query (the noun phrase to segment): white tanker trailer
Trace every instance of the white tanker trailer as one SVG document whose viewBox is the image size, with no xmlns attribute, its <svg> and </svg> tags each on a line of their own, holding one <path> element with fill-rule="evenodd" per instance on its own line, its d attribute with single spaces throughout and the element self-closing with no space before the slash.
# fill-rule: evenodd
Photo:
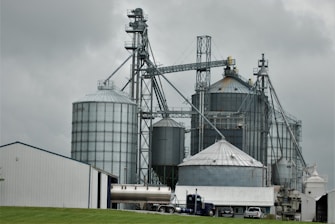
<svg viewBox="0 0 335 224">
<path fill-rule="evenodd" d="M 111 203 L 133 203 L 140 204 L 140 209 L 154 210 L 154 211 L 174 213 L 174 212 L 185 213 L 192 213 L 198 215 L 213 216 L 215 213 L 215 206 L 211 203 L 206 203 L 202 202 L 200 195 L 195 194 L 191 194 L 187 195 L 186 202 L 186 207 L 180 207 L 176 202 L 175 196 L 172 192 L 171 188 L 166 186 L 153 186 L 141 185 L 119 184 L 111 184 Z"/>
<path fill-rule="evenodd" d="M 170 187 L 162 186 L 154 186 L 136 185 L 112 184 L 111 189 L 111 199 L 112 203 L 151 203 L 170 204 L 172 192 Z"/>
</svg>

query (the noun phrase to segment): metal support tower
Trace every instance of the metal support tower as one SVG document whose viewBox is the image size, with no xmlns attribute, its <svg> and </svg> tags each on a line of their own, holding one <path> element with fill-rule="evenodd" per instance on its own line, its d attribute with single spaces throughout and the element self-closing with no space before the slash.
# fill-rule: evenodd
<svg viewBox="0 0 335 224">
<path fill-rule="evenodd" d="M 268 118 L 269 110 L 268 112 L 266 105 L 262 106 L 261 107 L 259 112 L 264 115 L 260 118 L 263 120 L 259 123 L 261 124 L 260 130 L 261 134 L 260 141 L 260 156 L 261 162 L 265 165 L 267 165 L 267 142 L 266 140 L 269 133 L 268 121 L 269 117 Z M 258 86 L 257 88 L 262 99 L 264 99 L 260 102 L 267 102 L 266 97 L 267 99 L 265 91 L 266 89 L 265 77 L 268 76 L 267 70 L 268 68 L 268 60 L 265 60 L 264 54 L 262 54 L 262 58 L 258 62 L 258 70 L 260 70 L 256 73 L 258 81 L 257 82 Z"/>
<path fill-rule="evenodd" d="M 205 62 L 205 67 L 196 70 L 196 91 L 200 91 L 204 89 L 208 89 L 210 85 L 210 72 L 211 52 L 211 37 L 209 36 L 198 36 L 197 39 L 197 55 L 196 62 L 199 63 Z"/>
<path fill-rule="evenodd" d="M 132 51 L 132 57 L 131 76 L 129 81 L 130 87 L 130 94 L 133 100 L 135 100 L 139 108 L 138 115 L 138 131 L 139 135 L 138 140 L 138 152 L 137 167 L 138 183 L 153 183 L 155 175 L 151 167 L 152 124 L 154 118 L 153 105 L 153 95 L 155 94 L 161 113 L 162 117 L 169 117 L 169 112 L 164 94 L 155 77 L 159 75 L 172 85 L 163 75 L 165 73 L 193 70 L 197 70 L 197 75 L 196 90 L 202 92 L 203 96 L 203 101 L 206 102 L 205 97 L 210 84 L 210 68 L 224 66 L 228 64 L 226 60 L 210 62 L 211 48 L 211 36 L 206 36 L 198 37 L 197 54 L 197 63 L 195 63 L 158 68 L 155 64 L 151 62 L 149 54 L 149 46 L 147 24 L 147 20 L 141 8 L 133 10 L 129 10 L 127 14 L 130 20 L 129 26 L 126 26 L 126 32 L 133 35 L 132 42 L 126 42 L 125 48 Z M 210 121 L 203 116 L 205 109 L 204 102 L 200 112 L 196 107 L 194 110 L 201 114 L 202 123 Z M 212 128 L 218 132 L 214 125 Z M 205 54 L 205 62 L 202 61 Z M 105 82 L 115 73 L 114 72 Z M 223 134 L 219 134 L 224 138 Z"/>
<path fill-rule="evenodd" d="M 208 107 L 209 102 L 210 98 L 208 96 L 208 90 L 210 86 L 210 73 L 211 51 L 211 36 L 197 36 L 197 57 L 196 62 L 199 63 L 205 62 L 205 67 L 196 70 L 196 91 L 199 95 L 199 110 L 201 114 L 205 114 L 206 107 Z M 203 149 L 204 127 L 204 120 L 202 116 L 199 116 L 199 140 L 198 153 Z"/>
<path fill-rule="evenodd" d="M 143 11 L 140 7 L 136 9 L 127 11 L 127 15 L 131 21 L 129 22 L 129 26 L 126 26 L 126 32 L 133 34 L 133 39 L 131 43 L 126 42 L 125 47 L 128 51 L 129 50 L 133 51 L 131 74 L 131 82 L 130 93 L 132 98 L 138 103 L 140 96 L 140 90 L 139 86 L 140 84 L 141 70 L 144 66 L 145 58 L 149 56 L 147 52 L 148 45 L 147 28 L 147 23 L 146 25 L 147 20 L 144 16 Z"/>
<path fill-rule="evenodd" d="M 141 8 L 137 8 L 133 10 L 128 10 L 127 15 L 130 20 L 129 26 L 126 26 L 126 32 L 133 35 L 132 42 L 126 43 L 125 48 L 132 51 L 132 59 L 130 83 L 130 94 L 133 100 L 135 100 L 139 108 L 138 115 L 138 132 L 139 134 L 138 138 L 137 171 L 138 178 L 137 183 L 143 183 L 150 182 L 149 172 L 150 168 L 150 160 L 149 149 L 151 144 L 150 139 L 150 131 L 149 129 L 152 125 L 152 119 L 149 112 L 152 106 L 152 88 L 149 82 L 143 79 L 146 66 L 145 61 L 149 57 L 148 50 L 147 20 Z"/>
<path fill-rule="evenodd" d="M 295 175 L 288 181 L 288 186 L 299 190 L 299 182 L 301 182 L 303 169 L 307 166 L 301 152 L 301 149 L 296 137 L 298 133 L 294 133 L 292 129 L 293 125 L 288 122 L 289 116 L 285 112 L 282 107 L 278 97 L 268 74 L 268 62 L 265 58 L 263 53 L 262 58 L 258 63 L 258 69 L 256 69 L 254 73 L 257 77 L 258 89 L 262 97 L 270 96 L 270 109 L 272 110 L 274 122 L 271 125 L 275 125 L 275 130 L 277 131 L 278 145 L 281 153 L 273 153 L 274 151 L 272 141 L 273 136 L 270 135 L 270 125 L 266 127 L 262 126 L 261 129 L 261 142 L 260 144 L 262 156 L 261 154 L 262 161 L 261 161 L 264 165 L 268 164 L 272 164 L 274 162 L 278 169 L 277 163 L 280 159 L 284 157 L 290 162 L 289 167 L 295 167 L 295 171 L 291 174 Z M 282 124 L 286 127 L 289 137 L 285 140 L 280 138 L 280 134 L 278 128 L 278 120 L 282 120 Z M 270 154 L 267 149 L 268 145 L 266 141 L 268 135 L 270 136 L 271 150 L 271 154 L 272 154 L 270 160 L 268 154 Z M 264 111 L 264 119 L 269 119 L 269 111 Z M 282 140 L 285 141 L 286 145 L 284 148 Z M 268 95 L 265 91 L 269 89 Z M 267 123 L 265 122 L 261 122 L 262 125 Z M 290 148 L 293 149 L 292 153 Z M 274 103 L 275 100 L 276 106 Z M 272 158 L 274 156 L 276 158 Z"/>
<path fill-rule="evenodd" d="M 132 51 L 132 61 L 130 82 L 130 93 L 133 100 L 135 100 L 138 106 L 138 142 L 137 167 L 138 183 L 153 183 L 152 178 L 155 178 L 155 174 L 152 172 L 151 161 L 152 129 L 152 122 L 154 118 L 153 114 L 153 95 L 155 94 L 158 103 L 163 117 L 168 117 L 168 109 L 165 97 L 157 81 L 156 77 L 148 74 L 148 62 L 150 62 L 148 32 L 147 19 L 141 8 L 136 8 L 138 9 L 128 11 L 127 15 L 130 20 L 129 26 L 126 27 L 126 32 L 134 35 L 132 42 L 126 44 L 125 48 Z"/>
</svg>

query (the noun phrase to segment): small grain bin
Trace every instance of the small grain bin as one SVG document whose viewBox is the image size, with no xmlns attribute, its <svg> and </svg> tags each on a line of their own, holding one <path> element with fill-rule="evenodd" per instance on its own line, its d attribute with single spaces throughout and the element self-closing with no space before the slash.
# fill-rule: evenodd
<svg viewBox="0 0 335 224">
<path fill-rule="evenodd" d="M 184 140 L 185 128 L 174 120 L 170 118 L 164 118 L 153 125 L 152 144 L 152 166 L 159 178 L 161 183 L 166 184 L 173 189 L 178 179 L 178 166 L 182 161 L 184 157 Z"/>
</svg>

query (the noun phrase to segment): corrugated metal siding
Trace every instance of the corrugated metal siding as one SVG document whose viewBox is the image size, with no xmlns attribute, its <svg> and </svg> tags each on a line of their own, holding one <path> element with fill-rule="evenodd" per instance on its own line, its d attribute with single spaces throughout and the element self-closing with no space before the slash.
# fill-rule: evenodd
<svg viewBox="0 0 335 224">
<path fill-rule="evenodd" d="M 335 189 L 334 189 L 328 193 L 328 223 L 333 224 L 335 224 Z"/>
<path fill-rule="evenodd" d="M 96 183 L 98 183 L 98 174 L 97 170 L 93 169 L 91 169 L 90 176 L 90 197 L 89 201 L 91 209 L 92 208 L 97 208 L 98 206 L 98 187 Z"/>
<path fill-rule="evenodd" d="M 184 139 L 185 131 L 183 128 L 175 127 L 154 127 L 152 135 L 153 136 L 152 145 L 152 165 L 167 165 L 176 166 L 181 163 L 184 157 Z"/>
<path fill-rule="evenodd" d="M 107 208 L 107 203 L 108 205 L 107 198 L 108 198 L 107 195 L 108 190 L 107 188 L 108 180 L 108 176 L 102 173 L 101 172 L 100 187 L 100 208 L 105 209 Z"/>
<path fill-rule="evenodd" d="M 315 199 L 305 194 L 300 194 L 301 200 L 301 221 L 307 221 L 312 222 L 315 217 L 316 211 L 316 203 Z"/>
<path fill-rule="evenodd" d="M 263 177 L 264 173 L 263 168 L 255 167 L 248 167 L 226 166 L 189 166 L 179 167 L 179 177 L 178 182 L 180 185 L 203 186 L 225 186 L 248 187 L 259 187 L 263 186 Z"/>
<path fill-rule="evenodd" d="M 229 186 L 252 187 L 259 187 L 263 186 L 263 181 L 265 173 L 262 163 L 261 163 L 225 140 L 221 140 L 191 157 L 179 165 L 179 184 L 183 185 L 220 186 Z"/>
<path fill-rule="evenodd" d="M 269 122 L 269 111 L 268 99 L 259 94 L 250 87 L 250 85 L 243 81 L 239 77 L 227 76 L 224 79 L 212 85 L 205 106 L 208 110 L 208 119 L 212 121 L 221 132 L 227 131 L 222 134 L 229 134 L 226 139 L 265 165 L 267 164 L 267 151 L 266 147 L 267 143 L 267 139 L 266 135 L 262 135 L 262 131 L 268 130 Z M 193 155 L 199 152 L 199 115 L 192 115 L 191 124 L 191 154 Z M 220 139 L 220 136 L 216 133 L 212 131 L 212 128 L 205 124 L 203 148 L 205 148 L 213 144 L 215 140 Z M 192 103 L 197 107 L 199 107 L 200 99 L 200 94 L 198 93 L 192 95 Z M 235 124 L 233 119 L 238 118 L 236 113 L 237 111 L 244 115 L 242 120 L 237 120 Z M 227 133 L 228 130 L 233 132 L 238 129 L 239 131 L 235 137 L 231 138 L 231 133 Z M 229 115 L 230 112 L 233 116 Z"/>
<path fill-rule="evenodd" d="M 88 179 L 90 166 L 59 155 L 36 149 L 22 144 L 18 143 L 5 146 L 0 148 L 0 160 L 2 177 L 6 180 L 0 182 L 0 206 L 32 206 L 55 207 L 70 207 L 87 208 L 89 195 L 89 183 Z M 91 186 L 95 184 L 91 183 Z"/>
<path fill-rule="evenodd" d="M 136 163 L 137 129 L 137 107 L 135 103 L 123 95 L 113 90 L 99 90 L 96 94 L 92 94 L 73 104 L 72 132 L 71 151 L 72 158 L 81 161 L 86 162 L 109 173 L 119 176 L 120 183 L 136 183 Z"/>
</svg>

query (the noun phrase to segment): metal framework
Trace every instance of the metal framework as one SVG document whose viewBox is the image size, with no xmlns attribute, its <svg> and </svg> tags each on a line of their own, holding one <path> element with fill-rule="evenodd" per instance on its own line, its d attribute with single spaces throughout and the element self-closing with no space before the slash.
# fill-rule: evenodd
<svg viewBox="0 0 335 224">
<path fill-rule="evenodd" d="M 268 123 L 269 119 L 269 112 L 266 108 L 268 107 L 266 107 L 260 112 L 264 115 L 262 116 L 261 117 L 262 121 L 260 123 L 260 157 L 263 164 L 267 164 L 267 137 L 269 133 L 269 127 Z M 262 59 L 259 60 L 258 65 L 259 70 L 257 74 L 253 74 L 257 76 L 257 80 L 256 85 L 257 85 L 256 90 L 259 90 L 261 98 L 262 100 L 263 98 L 266 103 L 267 101 L 265 92 L 266 86 L 265 81 L 265 77 L 268 77 L 267 71 L 268 65 L 268 61 L 264 59 L 264 54 L 262 54 Z"/>
<path fill-rule="evenodd" d="M 203 63 L 204 66 L 196 69 L 196 91 L 201 91 L 206 90 L 209 88 L 210 84 L 210 76 L 211 48 L 211 37 L 209 36 L 198 36 L 197 39 L 197 56 L 196 60 L 197 64 Z"/>
<path fill-rule="evenodd" d="M 271 112 L 270 117 L 265 118 L 270 120 L 269 128 L 262 137 L 262 147 L 264 147 L 267 159 L 267 163 L 272 165 L 271 170 L 273 169 L 277 171 L 279 176 L 284 174 L 279 172 L 280 166 L 279 164 L 281 159 L 285 158 L 288 162 L 287 169 L 290 170 L 289 178 L 285 179 L 283 184 L 285 187 L 302 190 L 303 171 L 306 167 L 306 163 L 303 157 L 299 143 L 301 127 L 301 122 L 286 113 L 283 108 L 268 74 L 268 62 L 262 53 L 262 58 L 258 64 L 258 69 L 254 73 L 257 77 L 260 84 L 260 91 L 264 94 L 265 89 L 268 88 L 269 102 L 271 106 Z M 268 138 L 268 144 L 264 143 L 267 139 Z"/>
<path fill-rule="evenodd" d="M 148 50 L 147 20 L 141 8 L 127 11 L 127 15 L 130 20 L 129 26 L 126 26 L 126 32 L 132 34 L 133 36 L 132 42 L 128 42 L 125 44 L 125 48 L 132 51 L 132 61 L 130 83 L 130 94 L 133 100 L 135 100 L 139 108 L 138 115 L 138 134 L 139 132 L 137 148 L 138 146 L 137 163 L 137 182 L 150 182 L 149 169 L 150 171 L 150 160 L 149 149 L 151 144 L 150 139 L 150 131 L 149 129 L 152 125 L 152 119 L 150 115 L 150 110 L 152 107 L 152 85 L 144 79 L 145 68 L 146 68 L 145 60 L 149 57 Z"/>
<path fill-rule="evenodd" d="M 197 63 L 192 63 L 188 64 L 164 67 L 159 68 L 150 60 L 147 24 L 147 19 L 144 15 L 142 9 L 138 8 L 137 9 L 128 11 L 127 15 L 130 20 L 129 26 L 126 26 L 126 33 L 134 34 L 132 42 L 127 42 L 125 48 L 132 51 L 132 62 L 131 77 L 129 81 L 130 85 L 130 95 L 136 102 L 139 107 L 138 116 L 139 131 L 138 146 L 138 182 L 150 183 L 154 182 L 155 176 L 151 167 L 151 149 L 152 121 L 155 116 L 153 109 L 153 95 L 155 95 L 159 108 L 162 117 L 168 117 L 171 113 L 168 108 L 164 93 L 160 87 L 156 77 L 158 75 L 166 80 L 185 100 L 191 104 L 162 74 L 168 73 L 193 70 L 197 70 L 197 79 L 196 90 L 204 93 L 210 85 L 210 68 L 223 66 L 229 63 L 225 60 L 210 62 L 211 48 L 211 36 L 204 36 L 198 37 L 197 49 Z M 194 110 L 201 114 L 200 118 L 202 121 L 211 122 L 203 116 L 205 106 L 201 108 L 194 108 Z M 202 61 L 202 55 L 205 55 L 205 62 Z M 218 131 L 213 125 L 213 129 Z M 106 81 L 115 73 L 114 72 Z M 224 138 L 223 134 L 219 134 Z M 128 57 L 126 61 L 130 59 Z"/>
<path fill-rule="evenodd" d="M 237 74 L 235 68 L 231 70 L 229 62 L 225 69 L 225 75 L 227 79 L 234 79 L 237 83 L 241 84 L 241 92 L 232 90 L 228 90 L 224 92 L 213 92 L 211 96 L 212 100 L 210 107 L 205 113 L 207 118 L 225 135 L 226 139 L 268 167 L 268 175 L 264 180 L 264 184 L 271 184 L 273 180 L 270 174 L 274 171 L 283 176 L 281 172 L 276 170 L 282 169 L 277 165 L 283 156 L 291 166 L 290 171 L 293 177 L 284 177 L 286 186 L 291 188 L 298 189 L 302 189 L 302 177 L 305 164 L 299 144 L 299 139 L 301 127 L 301 122 L 293 118 L 284 111 L 268 74 L 268 63 L 263 54 L 261 59 L 258 63 L 258 67 L 253 73 L 258 77 L 254 84 L 249 80 L 245 80 Z M 200 136 L 198 130 L 200 122 L 196 113 L 192 114 L 191 139 L 191 156 L 198 152 L 198 148 Z M 207 147 L 215 142 L 216 136 L 211 127 L 205 124 L 204 129 L 205 140 L 202 144 Z M 199 102 L 200 94 L 198 93 L 192 97 L 197 107 Z"/>
<path fill-rule="evenodd" d="M 204 63 L 205 67 L 196 70 L 196 92 L 199 93 L 199 110 L 201 114 L 205 114 L 206 109 L 210 103 L 210 98 L 208 94 L 208 90 L 210 86 L 210 67 L 209 67 L 211 59 L 211 36 L 197 36 L 197 63 Z M 199 116 L 199 128 L 198 126 L 199 134 L 199 139 L 198 152 L 203 151 L 204 128 L 204 120 L 202 116 Z M 205 60 L 203 62 L 203 55 Z"/>
<path fill-rule="evenodd" d="M 138 163 L 137 171 L 139 183 L 151 183 L 155 182 L 155 175 L 151 167 L 151 153 L 152 123 L 154 118 L 160 116 L 164 117 L 173 116 L 187 117 L 191 116 L 195 116 L 199 123 L 197 128 L 200 140 L 198 146 L 198 151 L 202 150 L 204 146 L 203 139 L 204 128 L 214 130 L 223 138 L 224 137 L 220 130 L 227 129 L 233 126 L 242 128 L 243 134 L 246 137 L 241 144 L 248 154 L 257 156 L 255 157 L 265 164 L 272 164 L 273 160 L 284 154 L 280 148 L 279 153 L 273 153 L 274 149 L 270 147 L 273 139 L 272 136 L 274 132 L 274 124 L 280 124 L 278 116 L 281 116 L 281 124 L 286 127 L 289 134 L 289 140 L 293 142 L 294 149 L 294 153 L 291 153 L 290 158 L 296 158 L 294 162 L 300 167 L 304 167 L 306 165 L 301 153 L 300 147 L 295 137 L 297 135 L 296 130 L 292 130 L 292 126 L 287 115 L 283 110 L 280 103 L 267 72 L 268 63 L 263 54 L 257 69 L 254 73 L 257 77 L 256 83 L 252 86 L 241 78 L 231 66 L 235 66 L 235 60 L 229 57 L 227 60 L 211 61 L 211 36 L 201 36 L 197 37 L 197 62 L 188 64 L 170 66 L 158 68 L 150 59 L 148 34 L 147 25 L 147 20 L 143 13 L 142 9 L 129 10 L 127 14 L 130 20 L 129 26 L 126 26 L 126 32 L 133 35 L 132 42 L 127 42 L 125 46 L 127 50 L 133 51 L 131 55 L 126 61 L 132 57 L 132 63 L 131 76 L 129 81 L 130 87 L 130 95 L 136 102 L 139 108 L 138 115 Z M 251 94 L 246 96 L 239 108 L 229 113 L 209 110 L 210 106 L 210 100 L 208 90 L 210 86 L 210 67 L 223 67 L 225 66 L 225 74 L 241 80 L 250 90 Z M 201 95 L 199 102 L 195 107 L 163 74 L 184 71 L 196 70 L 196 93 Z M 164 93 L 157 79 L 163 77 L 184 99 L 193 109 L 188 111 L 182 110 L 169 110 Z M 159 109 L 154 109 L 154 96 L 156 99 Z M 248 116 L 245 112 L 247 107 L 253 108 Z M 258 105 L 258 100 L 264 101 L 264 105 Z M 298 173 L 297 171 L 296 178 L 300 178 Z M 267 98 L 271 96 L 271 101 Z M 272 120 L 276 117 L 277 121 Z M 106 81 L 115 73 L 114 72 Z"/>
</svg>

